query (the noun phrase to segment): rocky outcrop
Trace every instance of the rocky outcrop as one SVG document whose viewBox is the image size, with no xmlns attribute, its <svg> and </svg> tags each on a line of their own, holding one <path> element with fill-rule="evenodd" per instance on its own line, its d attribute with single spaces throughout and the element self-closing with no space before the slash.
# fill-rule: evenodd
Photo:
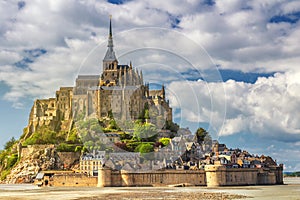
<svg viewBox="0 0 300 200">
<path fill-rule="evenodd" d="M 37 173 L 41 171 L 52 170 L 63 170 L 67 169 L 69 170 L 77 166 L 79 161 L 80 153 L 68 152 L 57 152 L 54 145 L 33 145 L 22 149 L 22 156 L 16 166 L 12 169 L 10 174 L 6 177 L 5 183 L 13 184 L 16 183 L 31 183 L 37 174 Z"/>
</svg>

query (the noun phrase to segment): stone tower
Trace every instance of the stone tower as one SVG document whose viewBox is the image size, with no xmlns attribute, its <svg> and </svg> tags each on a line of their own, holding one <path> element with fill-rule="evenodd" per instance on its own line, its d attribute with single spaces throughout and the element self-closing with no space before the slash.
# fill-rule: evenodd
<svg viewBox="0 0 300 200">
<path fill-rule="evenodd" d="M 55 131 L 61 130 L 68 131 L 72 128 L 72 123 L 78 119 L 95 118 L 99 119 L 112 116 L 117 120 L 133 121 L 141 117 L 147 106 L 153 114 L 150 122 L 156 124 L 156 121 L 172 121 L 172 109 L 165 97 L 165 88 L 162 84 L 162 88 L 158 90 L 150 90 L 148 85 L 144 83 L 142 71 L 135 69 L 130 61 L 129 65 L 119 64 L 114 50 L 112 28 L 112 19 L 110 18 L 109 22 L 108 41 L 107 50 L 102 61 L 102 74 L 98 75 L 79 75 L 76 80 L 74 87 L 62 87 L 56 93 L 56 98 L 42 99 L 36 100 L 33 106 L 30 114 L 29 121 L 25 134 L 27 138 L 41 126 L 46 126 Z"/>
<path fill-rule="evenodd" d="M 112 28 L 111 18 L 110 16 L 109 32 L 107 50 L 105 56 L 103 60 L 103 73 L 101 78 L 102 84 L 100 85 L 103 85 L 116 84 L 117 76 L 117 71 L 118 62 L 113 49 L 113 45 Z"/>
</svg>

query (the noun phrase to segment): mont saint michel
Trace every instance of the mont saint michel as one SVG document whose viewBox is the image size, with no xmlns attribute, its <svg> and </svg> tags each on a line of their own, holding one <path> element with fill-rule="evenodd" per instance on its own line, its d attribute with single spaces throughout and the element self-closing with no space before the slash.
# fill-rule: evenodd
<svg viewBox="0 0 300 200">
<path fill-rule="evenodd" d="M 268 155 L 254 155 L 246 150 L 230 148 L 216 140 L 203 128 L 199 127 L 193 135 L 188 128 L 182 128 L 173 121 L 172 111 L 163 84 L 158 88 L 153 89 L 143 78 L 148 75 L 136 69 L 130 60 L 128 64 L 119 64 L 114 48 L 112 25 L 111 19 L 109 25 L 107 50 L 102 60 L 102 74 L 80 75 L 76 78 L 74 87 L 60 87 L 53 98 L 35 100 L 29 115 L 28 124 L 19 140 L 13 139 L 7 142 L 0 158 L 1 182 L 6 183 L 31 183 L 38 186 L 83 186 L 96 187 L 129 186 L 203 186 L 211 187 L 224 186 L 257 185 L 268 185 L 283 184 L 283 165 L 279 164 Z"/>
</svg>

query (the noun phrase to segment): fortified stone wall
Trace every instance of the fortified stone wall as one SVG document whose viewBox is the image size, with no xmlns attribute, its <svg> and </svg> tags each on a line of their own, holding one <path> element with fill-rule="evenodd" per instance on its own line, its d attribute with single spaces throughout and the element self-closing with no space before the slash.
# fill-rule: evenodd
<svg viewBox="0 0 300 200">
<path fill-rule="evenodd" d="M 281 184 L 283 183 L 273 170 L 274 169 L 259 169 L 255 168 L 251 169 L 239 168 L 232 168 L 228 169 L 224 166 L 219 166 L 209 165 L 203 170 L 173 170 L 151 171 L 134 172 L 124 171 L 114 171 L 108 168 L 101 168 L 98 172 L 98 177 L 87 176 L 86 174 L 75 174 L 55 175 L 53 186 L 87 186 L 110 187 L 121 187 L 144 186 L 161 186 L 177 184 L 182 184 L 200 186 L 216 187 L 221 186 L 246 185 L 268 185 Z M 280 172 L 280 167 L 276 167 L 276 172 Z"/>
<path fill-rule="evenodd" d="M 275 173 L 276 180 L 276 184 L 283 184 L 283 164 L 281 164 L 277 167 L 270 167 L 270 170 Z"/>
<path fill-rule="evenodd" d="M 53 182 L 53 186 L 85 186 L 96 187 L 97 185 L 98 180 L 97 177 L 94 177 L 88 176 L 85 174 L 79 174 L 73 173 L 75 174 L 60 174 L 54 175 Z"/>
<path fill-rule="evenodd" d="M 256 184 L 261 185 L 272 185 L 276 184 L 276 178 L 275 173 L 271 172 L 260 172 L 262 173 L 258 173 L 257 175 L 258 183 Z"/>
<path fill-rule="evenodd" d="M 240 168 L 236 169 L 234 168 L 232 169 L 226 169 L 225 176 L 225 185 L 229 186 L 230 185 L 254 185 L 258 184 L 258 170 L 256 169 L 250 169 Z"/>
<path fill-rule="evenodd" d="M 204 170 L 190 171 L 177 171 L 173 170 L 159 171 L 138 172 L 118 171 L 113 171 L 109 169 L 103 169 L 99 170 L 98 177 L 98 187 L 122 186 L 128 187 L 129 186 L 148 186 L 163 185 L 180 184 L 185 183 L 198 186 L 206 186 L 206 181 L 205 174 Z"/>
<path fill-rule="evenodd" d="M 274 169 L 240 168 L 227 168 L 221 165 L 207 165 L 204 170 L 199 170 L 195 171 L 189 170 L 177 171 L 173 170 L 157 171 L 139 172 L 117 171 L 113 171 L 109 169 L 105 168 L 99 170 L 98 175 L 98 187 L 123 186 L 149 186 L 162 185 L 183 184 L 185 183 L 198 186 L 204 186 L 213 187 L 222 186 L 245 185 L 255 185 L 282 184 L 283 182 L 279 175 L 283 173 L 280 167 L 275 167 Z"/>
<path fill-rule="evenodd" d="M 205 167 L 207 186 L 210 187 L 221 186 L 244 185 L 266 185 L 281 184 L 283 183 L 282 170 L 282 166 L 262 169 L 254 168 L 228 168 L 228 170 L 225 166 L 219 165 L 207 165 Z"/>
</svg>

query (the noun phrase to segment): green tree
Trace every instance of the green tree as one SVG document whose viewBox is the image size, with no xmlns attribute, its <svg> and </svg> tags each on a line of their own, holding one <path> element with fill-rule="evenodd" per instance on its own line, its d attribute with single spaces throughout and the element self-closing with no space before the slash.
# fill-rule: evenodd
<svg viewBox="0 0 300 200">
<path fill-rule="evenodd" d="M 120 140 L 128 140 L 132 139 L 132 138 L 131 134 L 124 132 L 123 132 L 119 134 L 120 136 Z"/>
<path fill-rule="evenodd" d="M 205 142 L 203 141 L 210 139 L 211 141 L 211 137 L 207 131 L 203 128 L 198 128 L 195 133 L 196 139 L 197 137 L 197 142 L 200 143 Z"/>
<path fill-rule="evenodd" d="M 15 138 L 13 137 L 7 142 L 6 143 L 4 146 L 4 149 L 7 150 L 9 150 L 16 142 Z"/>
<path fill-rule="evenodd" d="M 72 129 L 70 132 L 68 137 L 67 140 L 69 143 L 78 144 L 80 143 L 80 138 L 78 136 L 77 130 L 76 129 Z"/>
<path fill-rule="evenodd" d="M 135 139 L 138 141 L 145 141 L 143 142 L 155 141 L 157 137 L 157 130 L 155 125 L 149 123 L 145 123 L 143 124 L 135 124 L 134 128 L 133 137 Z"/>
<path fill-rule="evenodd" d="M 167 146 L 170 142 L 170 138 L 160 138 L 159 141 L 160 142 L 165 146 Z"/>
<path fill-rule="evenodd" d="M 95 144 L 92 140 L 88 140 L 90 141 L 86 141 L 84 144 L 84 148 L 85 147 L 89 150 L 93 150 L 93 149 L 95 145 Z"/>
<path fill-rule="evenodd" d="M 44 126 L 40 128 L 35 132 L 28 138 L 25 140 L 24 145 L 42 144 L 56 144 L 61 142 L 65 139 L 61 137 L 57 137 L 57 133 L 56 132 L 51 130 L 49 127 L 45 126 Z"/>
<path fill-rule="evenodd" d="M 75 152 L 81 152 L 83 149 L 83 147 L 81 146 L 76 146 L 75 148 Z"/>
<path fill-rule="evenodd" d="M 147 153 L 155 151 L 154 150 L 154 149 L 153 145 L 152 145 L 148 143 L 142 143 L 136 147 L 135 152 L 139 152 L 143 154 Z"/>
<path fill-rule="evenodd" d="M 6 157 L 8 156 L 8 152 L 4 150 L 1 150 L 0 153 L 0 166 L 3 166 L 5 162 Z"/>
<path fill-rule="evenodd" d="M 126 142 L 126 147 L 127 151 L 134 152 L 137 146 L 141 144 L 141 142 L 128 142 L 127 144 Z"/>
<path fill-rule="evenodd" d="M 145 122 L 145 119 L 149 119 L 150 118 L 149 111 L 149 104 L 146 102 L 144 105 L 144 107 L 142 111 L 139 115 L 138 119 L 139 119 L 143 122 Z"/>
<path fill-rule="evenodd" d="M 171 131 L 176 133 L 179 129 L 179 125 L 171 121 L 166 120 L 165 123 L 165 128 Z"/>
<path fill-rule="evenodd" d="M 109 123 L 109 124 L 108 128 L 114 130 L 119 130 L 119 128 L 115 120 L 113 119 L 111 119 Z"/>
<path fill-rule="evenodd" d="M 144 118 L 146 119 L 150 119 L 150 116 L 148 108 L 146 111 L 145 109 L 145 113 Z"/>
<path fill-rule="evenodd" d="M 111 119 L 115 118 L 113 116 L 112 110 L 109 110 L 108 113 L 108 117 Z"/>
<path fill-rule="evenodd" d="M 75 152 L 76 146 L 73 144 L 60 143 L 58 147 L 55 149 L 59 152 Z"/>
<path fill-rule="evenodd" d="M 118 130 L 121 130 L 126 131 L 130 130 L 134 128 L 134 121 L 128 120 L 115 119 L 116 122 L 118 126 Z"/>
</svg>

